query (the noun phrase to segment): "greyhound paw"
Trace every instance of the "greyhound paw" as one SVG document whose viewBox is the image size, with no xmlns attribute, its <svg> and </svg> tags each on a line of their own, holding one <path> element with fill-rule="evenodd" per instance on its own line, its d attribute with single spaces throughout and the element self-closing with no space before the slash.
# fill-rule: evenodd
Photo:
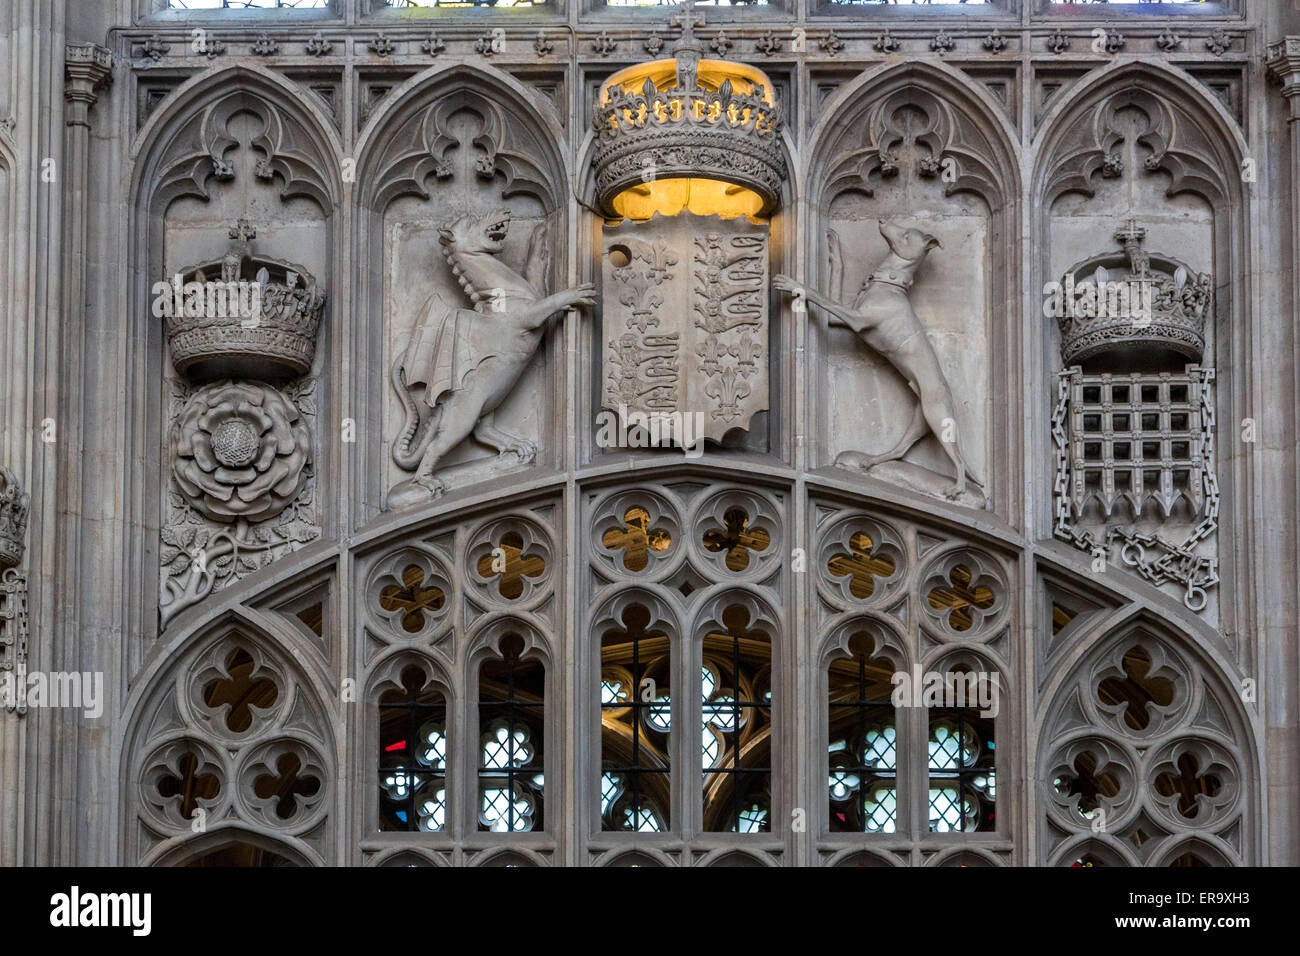
<svg viewBox="0 0 1300 956">
<path fill-rule="evenodd" d="M 957 483 L 944 493 L 944 497 L 950 501 L 956 501 L 962 497 L 965 493 L 965 483 Z"/>
<path fill-rule="evenodd" d="M 874 456 L 854 451 L 846 451 L 837 456 L 834 463 L 836 467 L 865 472 L 882 460 L 879 456 Z"/>
<path fill-rule="evenodd" d="M 537 449 L 536 444 L 525 439 L 518 439 L 502 449 L 502 454 L 507 454 L 514 453 L 519 459 L 520 463 L 527 464 L 534 462 L 536 457 Z"/>
</svg>

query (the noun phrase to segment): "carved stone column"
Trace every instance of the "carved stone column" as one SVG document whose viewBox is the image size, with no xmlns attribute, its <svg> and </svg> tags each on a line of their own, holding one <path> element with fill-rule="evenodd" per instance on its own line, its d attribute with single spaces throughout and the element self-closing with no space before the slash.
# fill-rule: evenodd
<svg viewBox="0 0 1300 956">
<path fill-rule="evenodd" d="M 1265 672 L 1291 682 L 1291 687 L 1272 687 L 1262 681 L 1267 733 L 1265 758 L 1270 769 L 1267 803 L 1270 834 L 1268 858 L 1273 865 L 1294 865 L 1300 857 L 1300 837 L 1295 828 L 1300 787 L 1300 700 L 1295 682 L 1300 663 L 1295 641 L 1295 619 L 1298 583 L 1293 564 L 1284 560 L 1270 563 L 1278 576 L 1264 586 L 1276 586 L 1278 598 L 1259 608 L 1259 629 L 1263 638 Z M 1300 36 L 1289 36 L 1269 48 L 1266 63 L 1270 77 L 1280 82 L 1288 106 L 1289 150 L 1288 164 L 1278 171 L 1278 180 L 1285 179 L 1290 196 L 1290 321 L 1285 323 L 1293 329 L 1300 312 Z M 1295 423 L 1300 417 L 1300 408 L 1292 407 L 1282 419 L 1278 467 L 1261 468 L 1261 474 L 1280 476 L 1275 483 L 1259 488 L 1266 501 L 1289 502 L 1277 510 L 1293 516 L 1296 491 L 1293 471 L 1300 459 Z M 1291 373 L 1292 388 L 1300 379 L 1300 358 L 1292 338 L 1293 353 Z M 1284 551 L 1288 540 L 1279 534 L 1277 541 Z M 1294 539 L 1290 551 L 1295 554 Z"/>
</svg>

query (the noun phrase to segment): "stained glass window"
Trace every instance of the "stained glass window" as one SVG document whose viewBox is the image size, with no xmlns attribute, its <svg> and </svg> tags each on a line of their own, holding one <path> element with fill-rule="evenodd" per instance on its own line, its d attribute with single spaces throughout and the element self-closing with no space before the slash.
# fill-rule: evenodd
<svg viewBox="0 0 1300 956">
<path fill-rule="evenodd" d="M 543 829 L 544 765 L 543 757 L 545 672 L 541 661 L 522 658 L 525 643 L 517 635 L 508 635 L 501 640 L 501 657 L 490 657 L 482 663 L 479 675 L 479 756 L 478 779 L 479 787 L 478 830 L 497 832 L 523 832 Z"/>
<path fill-rule="evenodd" d="M 706 635 L 703 642 L 702 691 L 702 762 L 704 770 L 704 829 L 709 832 L 767 832 L 771 830 L 771 641 L 764 632 L 750 629 L 750 612 L 740 605 L 731 605 L 722 614 L 722 628 Z"/>
<path fill-rule="evenodd" d="M 994 738 L 994 719 L 980 717 L 976 708 L 949 708 L 931 710 L 929 722 L 929 787 L 928 796 L 930 831 L 936 833 L 990 831 L 996 830 Z"/>
<path fill-rule="evenodd" d="M 671 717 L 671 691 L 670 640 L 665 634 L 647 632 L 652 618 L 647 607 L 633 603 L 623 612 L 623 628 L 607 631 L 601 640 L 602 820 L 603 830 L 634 830 L 640 832 L 661 832 L 669 827 L 669 806 L 671 802 L 669 736 Z"/>
<path fill-rule="evenodd" d="M 883 658 L 873 657 L 874 641 L 870 634 L 861 631 L 849 640 L 850 658 L 833 661 L 829 669 L 828 695 L 830 830 L 834 832 L 895 832 L 897 823 L 898 775 L 897 732 L 894 707 L 891 702 L 893 665 Z"/>
<path fill-rule="evenodd" d="M 379 704 L 380 721 L 379 754 L 380 829 L 387 831 L 440 831 L 446 828 L 447 796 L 447 708 L 444 696 L 431 686 L 426 686 L 424 676 L 418 667 L 409 667 L 402 674 L 402 688 L 389 690 L 381 696 Z"/>
</svg>

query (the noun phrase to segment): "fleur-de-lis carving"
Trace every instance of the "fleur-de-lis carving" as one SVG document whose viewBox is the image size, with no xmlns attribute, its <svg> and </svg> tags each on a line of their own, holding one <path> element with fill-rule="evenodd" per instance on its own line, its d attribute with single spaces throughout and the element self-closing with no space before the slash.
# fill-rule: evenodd
<svg viewBox="0 0 1300 956">
<path fill-rule="evenodd" d="M 758 40 L 755 45 L 756 51 L 760 52 L 767 56 L 771 56 L 782 50 L 782 42 L 772 31 L 768 31 L 765 35 Z"/>
<path fill-rule="evenodd" d="M 663 47 L 664 40 L 658 33 L 651 33 L 644 41 L 643 46 L 646 52 L 653 56 L 657 55 Z"/>
<path fill-rule="evenodd" d="M 445 50 L 446 46 L 445 42 L 437 35 L 436 31 L 431 31 L 421 44 L 421 48 L 425 54 L 432 57 L 436 57 Z"/>
<path fill-rule="evenodd" d="M 608 56 L 617 50 L 618 46 L 618 42 L 615 38 L 611 37 L 604 31 L 603 31 L 591 41 L 594 52 L 602 56 Z"/>
<path fill-rule="evenodd" d="M 1060 54 L 1068 50 L 1071 44 L 1070 37 L 1063 30 L 1058 28 L 1054 33 L 1050 35 L 1047 41 L 1047 47 L 1053 54 Z"/>
<path fill-rule="evenodd" d="M 941 53 L 950 52 L 955 48 L 956 44 L 954 39 L 942 29 L 930 40 L 930 47 L 932 51 Z"/>
<path fill-rule="evenodd" d="M 148 39 L 141 47 L 141 53 L 146 56 L 155 61 L 159 60 L 170 51 L 170 45 L 163 41 L 158 34 L 153 34 Z"/>
<path fill-rule="evenodd" d="M 728 51 L 734 44 L 732 40 L 726 36 L 725 31 L 719 31 L 712 39 L 710 45 L 713 50 L 720 56 L 726 57 Z"/>
<path fill-rule="evenodd" d="M 901 41 L 894 37 L 888 29 L 885 29 L 883 33 L 879 35 L 873 44 L 874 49 L 883 53 L 893 53 L 901 47 Z"/>
<path fill-rule="evenodd" d="M 1007 38 L 1003 36 L 996 27 L 992 32 L 985 37 L 982 42 L 982 46 L 991 53 L 1001 53 L 1007 48 L 1008 42 Z"/>
<path fill-rule="evenodd" d="M 375 38 L 368 43 L 368 49 L 376 55 L 383 57 L 392 56 L 396 48 L 394 43 L 381 30 Z"/>
<path fill-rule="evenodd" d="M 832 56 L 836 55 L 843 50 L 845 45 L 843 40 L 838 37 L 832 29 L 824 36 L 819 39 L 818 44 L 820 49 L 824 52 Z"/>
<path fill-rule="evenodd" d="M 554 42 L 546 36 L 545 31 L 539 30 L 534 42 L 534 48 L 539 56 L 544 56 L 550 54 L 554 48 Z"/>
<path fill-rule="evenodd" d="M 1221 56 L 1231 48 L 1232 44 L 1232 36 L 1222 29 L 1213 32 L 1206 40 L 1206 46 L 1215 56 Z"/>
<path fill-rule="evenodd" d="M 1163 51 L 1168 53 L 1178 50 L 1181 46 L 1183 41 L 1181 36 L 1171 28 L 1166 28 L 1156 40 L 1157 46 Z"/>
<path fill-rule="evenodd" d="M 263 56 L 277 55 L 280 51 L 280 44 L 267 33 L 261 33 L 251 47 L 251 51 L 254 55 Z"/>
<path fill-rule="evenodd" d="M 322 33 L 318 31 L 309 40 L 305 45 L 305 50 L 309 55 L 318 56 L 324 56 L 330 53 L 333 46 L 332 42 L 325 38 Z"/>
</svg>

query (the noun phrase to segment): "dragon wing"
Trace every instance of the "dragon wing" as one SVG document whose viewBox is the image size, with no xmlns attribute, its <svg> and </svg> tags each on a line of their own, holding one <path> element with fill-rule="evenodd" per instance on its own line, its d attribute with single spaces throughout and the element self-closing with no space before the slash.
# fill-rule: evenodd
<svg viewBox="0 0 1300 956">
<path fill-rule="evenodd" d="M 456 365 L 456 344 L 460 310 L 449 307 L 439 294 L 434 293 L 426 303 L 406 350 L 406 387 L 411 388 L 419 384 L 426 385 L 423 402 L 432 408 L 444 392 L 454 389 L 459 384 Z"/>
</svg>

